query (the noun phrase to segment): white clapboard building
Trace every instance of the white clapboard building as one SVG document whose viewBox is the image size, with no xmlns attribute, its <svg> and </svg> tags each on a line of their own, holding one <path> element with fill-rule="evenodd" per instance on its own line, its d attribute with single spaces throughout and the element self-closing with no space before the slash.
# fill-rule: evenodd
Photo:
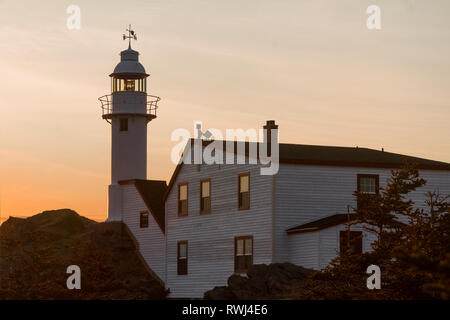
<svg viewBox="0 0 450 320">
<path fill-rule="evenodd" d="M 309 268 L 319 269 L 325 267 L 341 250 L 341 243 L 346 234 L 347 206 L 356 207 L 354 191 L 377 192 L 379 187 L 385 186 L 391 169 L 399 168 L 406 158 L 417 164 L 422 177 L 427 180 L 427 185 L 410 195 L 417 205 L 422 204 L 427 191 L 439 190 L 443 194 L 450 194 L 450 164 L 366 148 L 322 146 L 279 143 L 279 171 L 273 175 L 261 175 L 261 164 L 188 164 L 179 162 L 168 184 L 164 181 L 148 180 L 146 175 L 147 135 L 147 124 L 156 117 L 157 97 L 148 95 L 146 88 L 147 73 L 138 60 L 138 53 L 130 48 L 121 52 L 121 60 L 111 75 L 112 94 L 101 97 L 104 118 L 111 124 L 112 145 L 111 182 L 109 187 L 108 221 L 124 221 L 137 242 L 141 255 L 147 264 L 171 292 L 170 297 L 179 298 L 202 297 L 204 292 L 216 286 L 226 285 L 228 277 L 234 273 L 245 274 L 250 264 L 268 264 L 276 262 L 289 262 Z M 359 226 L 352 226 L 351 241 L 353 250 L 369 251 L 374 237 Z M 269 133 L 277 127 L 273 121 L 268 121 L 265 127 Z M 247 152 L 251 144 L 245 143 Z M 203 141 L 202 145 L 212 143 Z"/>
</svg>

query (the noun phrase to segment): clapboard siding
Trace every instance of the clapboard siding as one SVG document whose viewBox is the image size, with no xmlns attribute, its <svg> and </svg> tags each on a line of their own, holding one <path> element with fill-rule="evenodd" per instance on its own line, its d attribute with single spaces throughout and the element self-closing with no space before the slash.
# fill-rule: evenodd
<svg viewBox="0 0 450 320">
<path fill-rule="evenodd" d="M 150 267 L 164 281 L 173 298 L 188 298 L 203 297 L 204 292 L 216 286 L 226 285 L 228 277 L 234 273 L 234 237 L 252 235 L 254 240 L 253 259 L 254 264 L 288 261 L 306 267 L 317 269 L 324 268 L 339 252 L 339 230 L 345 230 L 345 224 L 310 233 L 287 235 L 286 229 L 338 213 L 346 213 L 347 205 L 356 206 L 353 193 L 357 188 L 357 174 L 378 174 L 380 178 L 380 186 L 384 187 L 391 174 L 390 169 L 361 168 L 282 164 L 276 176 L 261 176 L 259 165 L 194 165 L 184 164 L 179 172 L 166 200 L 165 207 L 166 217 L 166 239 L 151 215 L 149 217 L 150 227 L 142 230 L 139 226 L 139 213 L 147 208 L 134 185 L 123 185 L 123 219 L 135 236 L 140 245 L 141 252 Z M 428 181 L 426 186 L 410 194 L 417 207 L 422 207 L 426 191 L 438 190 L 443 194 L 450 194 L 450 171 L 441 171 L 423 170 L 420 175 Z M 250 171 L 250 210 L 238 210 L 238 174 Z M 211 213 L 200 215 L 200 180 L 208 178 L 211 182 Z M 177 241 L 188 240 L 188 275 L 177 275 Z M 188 182 L 188 216 L 178 217 L 177 213 L 178 201 L 178 186 L 180 182 Z M 367 251 L 375 238 L 372 234 L 364 232 L 363 250 Z M 359 226 L 353 226 L 351 230 L 358 230 Z"/>
<path fill-rule="evenodd" d="M 252 235 L 254 239 L 253 256 L 253 263 L 270 263 L 272 259 L 272 216 L 271 195 L 273 176 L 260 176 L 259 167 L 255 165 L 192 165 L 184 164 L 179 173 L 166 201 L 167 249 L 167 286 L 171 292 L 171 297 L 203 297 L 204 292 L 216 286 L 226 285 L 228 277 L 234 273 L 234 237 L 239 236 Z M 238 173 L 250 172 L 250 210 L 238 210 Z M 211 214 L 200 214 L 200 179 L 211 178 Z M 188 275 L 177 275 L 177 241 L 188 240 Z M 177 217 L 178 183 L 188 181 L 188 216 Z"/>
<path fill-rule="evenodd" d="M 149 211 L 143 200 L 135 186 L 131 184 L 126 185 L 122 185 L 123 207 L 123 221 L 133 233 L 139 244 L 139 248 L 141 253 L 148 265 L 159 277 L 163 281 L 165 281 L 165 262 L 166 256 L 165 237 L 158 225 L 154 219 L 150 212 L 149 213 L 149 224 L 148 228 L 140 228 L 140 212 L 145 211 Z"/>
<path fill-rule="evenodd" d="M 322 269 L 329 265 L 330 261 L 338 256 L 340 248 L 340 238 L 339 240 L 340 231 L 346 231 L 346 225 L 344 224 L 339 225 L 313 232 L 293 234 L 289 235 L 289 261 L 295 264 L 305 267 L 305 268 Z M 363 252 L 370 251 L 372 250 L 372 244 L 376 239 L 375 235 L 365 230 L 361 224 L 360 224 L 350 226 L 352 231 L 362 231 L 363 235 L 362 248 Z"/>
<path fill-rule="evenodd" d="M 289 258 L 289 262 L 307 268 L 312 268 L 317 269 L 319 262 L 319 236 L 318 232 L 310 232 L 312 233 L 293 234 L 289 236 L 288 240 Z"/>
<path fill-rule="evenodd" d="M 275 252 L 274 261 L 279 262 L 289 261 L 289 241 L 286 229 L 338 213 L 345 213 L 348 205 L 355 206 L 356 204 L 353 193 L 357 188 L 357 174 L 378 174 L 381 188 L 386 186 L 387 179 L 391 176 L 391 171 L 387 169 L 342 167 L 282 164 L 275 178 Z M 427 185 L 408 195 L 415 202 L 417 207 L 422 207 L 426 192 L 438 189 L 444 194 L 450 194 L 450 172 L 446 171 L 422 170 L 420 175 L 428 181 Z"/>
<path fill-rule="evenodd" d="M 347 231 L 345 223 L 340 225 L 321 230 L 318 232 L 320 241 L 319 246 L 319 256 L 320 256 L 318 268 L 320 269 L 324 268 L 329 265 L 332 259 L 336 258 L 339 253 L 340 249 L 340 231 Z M 361 231 L 363 236 L 362 243 L 362 248 L 363 252 L 372 251 L 372 244 L 376 239 L 376 234 L 366 231 L 361 224 L 351 225 L 351 231 Z"/>
</svg>

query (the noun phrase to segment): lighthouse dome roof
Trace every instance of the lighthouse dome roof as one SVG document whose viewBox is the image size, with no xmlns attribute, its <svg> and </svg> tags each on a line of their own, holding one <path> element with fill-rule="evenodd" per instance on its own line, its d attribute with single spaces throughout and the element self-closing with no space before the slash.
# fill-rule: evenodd
<svg viewBox="0 0 450 320">
<path fill-rule="evenodd" d="M 133 49 L 129 46 L 128 48 L 120 53 L 121 57 L 121 61 L 117 64 L 113 72 L 110 76 L 118 76 L 135 77 L 139 78 L 148 76 L 143 65 L 139 61 L 139 53 Z"/>
</svg>

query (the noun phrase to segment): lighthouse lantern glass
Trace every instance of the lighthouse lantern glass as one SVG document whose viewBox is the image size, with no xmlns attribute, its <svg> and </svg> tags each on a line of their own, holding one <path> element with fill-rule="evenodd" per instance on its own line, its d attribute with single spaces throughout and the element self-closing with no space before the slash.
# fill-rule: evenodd
<svg viewBox="0 0 450 320">
<path fill-rule="evenodd" d="M 135 79 L 129 79 L 117 78 L 113 77 L 112 80 L 112 92 L 119 92 L 128 91 L 135 92 L 133 91 L 142 92 L 146 92 L 146 80 L 145 78 Z"/>
</svg>

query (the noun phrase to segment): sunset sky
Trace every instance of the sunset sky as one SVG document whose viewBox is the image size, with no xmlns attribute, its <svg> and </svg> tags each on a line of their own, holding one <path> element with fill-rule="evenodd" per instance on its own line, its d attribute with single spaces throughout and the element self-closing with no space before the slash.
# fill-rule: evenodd
<svg viewBox="0 0 450 320">
<path fill-rule="evenodd" d="M 120 37 L 130 22 L 139 37 L 132 47 L 140 52 L 140 60 L 151 75 L 148 81 L 148 93 L 162 97 L 157 119 L 148 126 L 148 174 L 151 179 L 169 179 L 175 166 L 170 159 L 170 150 L 177 143 L 169 141 L 172 131 L 178 128 L 193 129 L 193 120 L 202 120 L 205 128 L 260 128 L 268 118 L 279 123 L 280 142 L 367 147 L 450 162 L 450 1 L 408 0 L 312 0 L 270 1 L 262 0 L 194 1 L 174 0 L 146 1 L 44 1 L 0 0 L 0 217 L 32 215 L 48 209 L 69 208 L 96 220 L 105 220 L 107 212 L 107 186 L 110 180 L 110 125 L 102 119 L 98 97 L 110 93 L 109 75 L 119 60 L 119 53 L 128 46 Z M 381 30 L 368 30 L 366 9 L 371 3 L 381 7 Z M 66 8 L 73 3 L 81 8 L 81 30 L 68 30 Z"/>
</svg>

